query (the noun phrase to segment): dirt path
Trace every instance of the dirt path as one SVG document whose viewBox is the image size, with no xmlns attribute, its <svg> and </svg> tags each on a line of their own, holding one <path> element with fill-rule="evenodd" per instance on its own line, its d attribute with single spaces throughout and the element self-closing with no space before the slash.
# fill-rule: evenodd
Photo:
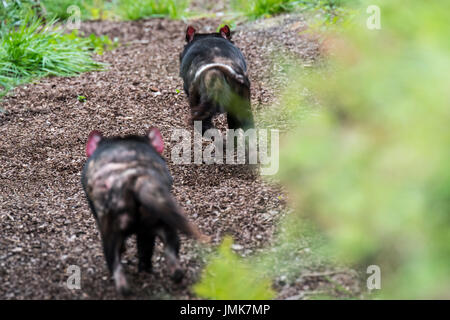
<svg viewBox="0 0 450 320">
<path fill-rule="evenodd" d="M 165 156 L 169 158 L 171 147 L 171 128 L 189 128 L 188 121 L 189 110 L 178 73 L 178 55 L 183 46 L 183 37 L 186 26 L 182 21 L 150 20 L 134 22 L 85 22 L 82 29 L 119 38 L 122 46 L 97 58 L 110 64 L 108 71 L 88 73 L 75 78 L 50 78 L 18 88 L 0 104 L 5 111 L 0 117 L 0 298 L 117 299 L 112 281 L 107 272 L 95 223 L 86 203 L 80 183 L 80 170 L 85 160 L 84 143 L 89 132 L 96 128 L 108 135 L 118 134 L 141 133 L 151 126 L 159 127 L 167 144 Z M 174 193 L 180 204 L 192 220 L 217 243 L 228 233 L 243 247 L 242 253 L 250 254 L 270 241 L 277 215 L 285 209 L 285 197 L 279 187 L 264 182 L 240 166 L 176 166 L 168 162 L 174 180 Z M 282 27 L 276 25 L 263 29 L 257 24 L 239 27 L 234 39 L 248 59 L 253 91 L 252 96 L 253 108 L 257 110 L 272 102 L 274 93 L 271 84 L 271 69 L 267 63 L 275 41 L 280 41 L 290 50 L 311 61 L 317 54 L 317 44 L 298 36 L 298 29 L 305 25 L 297 17 Z M 203 262 L 200 256 L 200 248 L 190 241 L 182 241 L 182 262 L 188 276 L 182 286 L 175 285 L 169 280 L 164 268 L 165 264 L 158 251 L 154 257 L 154 273 L 150 275 L 138 275 L 134 245 L 130 247 L 124 259 L 127 265 L 126 269 L 137 298 L 195 298 L 189 288 L 198 278 Z M 80 266 L 82 275 L 82 290 L 68 290 L 65 285 L 67 279 L 66 268 L 70 265 Z M 206 31 L 217 27 L 220 21 L 202 20 L 193 22 L 197 29 Z M 82 103 L 77 100 L 78 95 L 85 95 L 88 101 Z M 276 213 L 268 218 L 267 212 Z"/>
</svg>

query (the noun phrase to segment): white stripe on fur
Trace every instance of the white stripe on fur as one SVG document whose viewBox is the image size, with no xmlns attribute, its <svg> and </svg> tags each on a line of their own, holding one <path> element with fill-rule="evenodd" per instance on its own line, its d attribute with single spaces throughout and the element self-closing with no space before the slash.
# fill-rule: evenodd
<svg viewBox="0 0 450 320">
<path fill-rule="evenodd" d="M 235 70 L 231 67 L 227 65 L 219 63 L 211 63 L 203 66 L 199 69 L 198 69 L 196 73 L 193 81 L 195 81 L 203 72 L 207 70 L 215 67 L 219 67 L 226 68 L 230 73 L 236 77 L 238 77 L 238 75 Z"/>
</svg>

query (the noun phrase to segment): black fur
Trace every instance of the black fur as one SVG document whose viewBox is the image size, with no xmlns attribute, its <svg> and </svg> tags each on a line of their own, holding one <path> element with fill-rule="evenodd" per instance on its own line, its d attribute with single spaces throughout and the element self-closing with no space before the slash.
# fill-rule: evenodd
<svg viewBox="0 0 450 320">
<path fill-rule="evenodd" d="M 250 82 L 247 76 L 247 67 L 245 59 L 241 51 L 235 46 L 231 40 L 223 37 L 220 33 L 200 34 L 196 33 L 191 41 L 186 44 L 180 56 L 180 75 L 184 82 L 184 90 L 189 99 L 193 121 L 202 120 L 203 132 L 212 126 L 212 117 L 218 113 L 227 112 L 228 124 L 230 129 L 241 128 L 245 130 L 254 126 L 250 102 Z M 219 63 L 227 65 L 236 72 L 231 74 L 226 68 L 216 67 L 206 70 L 194 81 L 196 73 L 201 67 L 211 63 Z"/>
<path fill-rule="evenodd" d="M 165 244 L 167 259 L 175 281 L 180 281 L 182 272 L 178 263 L 178 255 L 180 244 L 177 230 L 197 238 L 199 232 L 189 223 L 176 204 L 171 194 L 172 179 L 164 159 L 153 147 L 147 136 L 129 136 L 125 137 L 102 138 L 94 152 L 87 161 L 82 172 L 82 184 L 90 207 L 96 220 L 102 239 L 105 258 L 110 272 L 115 276 L 117 290 L 124 294 L 130 293 L 120 262 L 120 256 L 125 249 L 125 240 L 132 234 L 137 234 L 137 241 L 139 264 L 139 271 L 151 271 L 152 266 L 151 262 L 155 240 L 158 235 Z"/>
</svg>

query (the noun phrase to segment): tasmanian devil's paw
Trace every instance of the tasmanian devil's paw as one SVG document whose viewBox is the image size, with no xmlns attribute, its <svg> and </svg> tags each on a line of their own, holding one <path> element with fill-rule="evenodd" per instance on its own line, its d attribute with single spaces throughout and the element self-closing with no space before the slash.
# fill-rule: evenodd
<svg viewBox="0 0 450 320">
<path fill-rule="evenodd" d="M 125 275 L 121 266 L 118 266 L 115 271 L 113 275 L 117 292 L 124 296 L 128 296 L 132 293 Z"/>
<path fill-rule="evenodd" d="M 126 286 L 124 286 L 116 287 L 118 293 L 119 292 L 122 296 L 127 297 L 131 296 L 133 292 L 132 291 L 127 284 Z"/>
</svg>

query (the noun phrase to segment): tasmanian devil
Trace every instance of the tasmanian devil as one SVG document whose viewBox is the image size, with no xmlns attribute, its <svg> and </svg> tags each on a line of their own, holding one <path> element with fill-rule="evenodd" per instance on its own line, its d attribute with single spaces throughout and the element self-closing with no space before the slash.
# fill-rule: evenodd
<svg viewBox="0 0 450 320">
<path fill-rule="evenodd" d="M 140 271 L 150 272 L 152 267 L 152 257 L 156 235 L 165 243 L 165 252 L 170 272 L 174 281 L 179 282 L 184 276 L 179 264 L 178 255 L 180 244 L 177 230 L 195 238 L 205 239 L 193 225 L 189 223 L 187 219 L 176 204 L 171 194 L 172 178 L 169 172 L 165 161 L 161 155 L 164 145 L 159 129 L 151 128 L 147 135 L 104 138 L 99 131 L 92 131 L 89 136 L 86 147 L 86 154 L 88 158 L 82 173 L 82 183 L 89 204 L 97 223 L 101 235 L 106 263 L 114 279 L 117 290 L 124 295 L 130 293 L 126 278 L 122 269 L 120 256 L 125 251 L 125 239 L 133 234 L 137 234 L 138 267 Z"/>
<path fill-rule="evenodd" d="M 197 33 L 193 27 L 189 26 L 186 32 L 186 44 L 180 56 L 180 74 L 184 82 L 184 90 L 188 97 L 191 110 L 191 121 L 202 121 L 202 133 L 212 127 L 212 117 L 218 113 L 227 113 L 228 128 L 233 129 L 247 129 L 253 127 L 253 117 L 250 104 L 250 82 L 248 78 L 246 62 L 242 53 L 231 41 L 231 32 L 228 26 L 222 27 L 218 33 Z"/>
</svg>

